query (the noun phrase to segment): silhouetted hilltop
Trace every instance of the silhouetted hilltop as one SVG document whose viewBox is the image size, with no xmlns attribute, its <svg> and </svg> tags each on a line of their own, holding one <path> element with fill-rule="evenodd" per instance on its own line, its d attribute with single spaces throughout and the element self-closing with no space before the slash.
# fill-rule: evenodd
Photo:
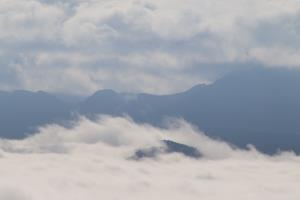
<svg viewBox="0 0 300 200">
<path fill-rule="evenodd" d="M 47 93 L 41 91 L 37 92 L 22 91 L 6 92 L 0 92 L 0 136 L 6 138 L 23 138 L 27 134 L 34 132 L 37 126 L 49 123 L 61 122 L 61 120 L 69 118 L 68 115 L 70 107 L 65 103 L 59 100 L 53 96 Z"/>
<path fill-rule="evenodd" d="M 128 115 L 138 122 L 144 122 L 163 127 L 163 122 L 166 117 L 181 117 L 197 126 L 209 136 L 223 139 L 243 148 L 248 144 L 253 144 L 265 152 L 272 153 L 279 149 L 290 149 L 300 152 L 300 90 L 300 72 L 295 70 L 286 70 L 257 68 L 249 70 L 243 70 L 224 77 L 209 85 L 198 85 L 184 92 L 171 95 L 161 95 L 118 93 L 112 90 L 101 90 L 76 105 L 71 105 L 47 93 L 22 91 L 10 92 L 0 92 L 0 119 L 1 123 L 0 130 L 1 137 L 10 138 L 20 138 L 29 133 L 36 127 L 49 123 L 71 119 L 70 113 L 75 112 L 92 118 L 100 114 L 106 114 L 114 116 Z"/>
</svg>

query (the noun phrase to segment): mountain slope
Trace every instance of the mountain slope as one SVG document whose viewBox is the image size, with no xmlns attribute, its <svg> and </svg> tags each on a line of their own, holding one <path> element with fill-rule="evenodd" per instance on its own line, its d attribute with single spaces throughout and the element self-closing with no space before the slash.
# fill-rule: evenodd
<svg viewBox="0 0 300 200">
<path fill-rule="evenodd" d="M 300 73 L 286 70 L 253 69 L 247 71 L 239 72 L 225 77 L 208 86 L 198 85 L 187 91 L 179 94 L 158 96 L 143 94 L 121 94 L 111 91 L 109 96 L 106 92 L 100 91 L 91 97 L 81 105 L 81 113 L 89 116 L 101 113 L 115 115 L 121 115 L 125 113 L 138 122 L 145 122 L 161 126 L 162 120 L 166 117 L 181 117 L 197 126 L 207 134 L 213 137 L 220 138 L 232 143 L 238 146 L 243 147 L 250 143 L 255 145 L 261 150 L 265 152 L 274 153 L 278 149 L 293 149 L 300 153 L 300 125 L 299 121 L 300 117 Z M 134 96 L 131 99 L 127 96 Z"/>
<path fill-rule="evenodd" d="M 0 136 L 6 138 L 23 138 L 25 134 L 33 133 L 37 127 L 49 123 L 60 122 L 64 119 L 68 119 L 69 106 L 63 102 L 57 99 L 53 96 L 44 92 L 15 91 L 16 92 L 0 92 Z"/>
<path fill-rule="evenodd" d="M 47 93 L 22 91 L 10 92 L 0 92 L 0 137 L 9 138 L 21 138 L 29 133 L 33 133 L 36 127 L 51 123 L 61 123 L 66 120 L 71 120 L 70 112 L 74 112 L 92 118 L 100 114 L 105 114 L 115 116 L 129 115 L 137 122 L 144 122 L 159 126 L 164 126 L 164 119 L 168 117 L 182 118 L 196 126 L 210 136 L 228 141 L 240 147 L 246 147 L 248 143 L 255 145 L 259 150 L 269 153 L 275 153 L 278 149 L 285 150 L 294 150 L 300 153 L 300 72 L 296 71 L 258 68 L 239 72 L 226 76 L 210 85 L 198 85 L 185 92 L 169 95 L 134 94 L 120 93 L 110 90 L 102 90 L 98 92 L 76 105 L 66 103 Z"/>
</svg>

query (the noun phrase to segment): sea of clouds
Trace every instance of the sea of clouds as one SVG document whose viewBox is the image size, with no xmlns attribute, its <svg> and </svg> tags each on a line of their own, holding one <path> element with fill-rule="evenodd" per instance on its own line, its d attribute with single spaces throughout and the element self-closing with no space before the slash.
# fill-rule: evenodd
<svg viewBox="0 0 300 200">
<path fill-rule="evenodd" d="M 298 200 L 300 196 L 300 191 L 298 187 L 300 182 L 299 157 L 291 152 L 283 152 L 273 156 L 263 155 L 250 146 L 248 150 L 242 150 L 234 147 L 224 142 L 211 139 L 189 124 L 182 120 L 176 120 L 168 123 L 168 128 L 162 129 L 143 124 L 138 124 L 125 117 L 116 117 L 102 116 L 96 121 L 91 121 L 83 117 L 73 124 L 72 128 L 67 128 L 57 125 L 50 125 L 40 128 L 39 132 L 23 140 L 0 140 L 0 200 L 7 200 L 95 200 L 104 199 L 108 200 L 129 199 L 168 199 L 172 200 L 195 199 L 217 200 L 222 199 L 237 199 L 250 200 L 281 199 Z M 138 161 L 129 159 L 137 149 L 162 145 L 160 141 L 166 139 L 197 147 L 204 157 L 200 159 L 192 159 L 177 153 L 160 155 L 155 158 L 146 158 Z"/>
</svg>

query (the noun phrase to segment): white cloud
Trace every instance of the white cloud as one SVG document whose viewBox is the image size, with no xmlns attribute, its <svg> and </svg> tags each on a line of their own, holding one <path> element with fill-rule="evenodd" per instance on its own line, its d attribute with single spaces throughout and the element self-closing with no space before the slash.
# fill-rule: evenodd
<svg viewBox="0 0 300 200">
<path fill-rule="evenodd" d="M 254 57 L 258 60 L 265 62 L 268 66 L 277 67 L 299 68 L 300 64 L 300 59 L 299 54 L 300 56 L 300 51 L 299 49 L 277 48 L 267 49 L 269 48 L 258 48 L 256 49 L 252 49 L 250 53 L 250 55 Z"/>
<path fill-rule="evenodd" d="M 217 74 L 218 68 L 212 66 L 224 64 L 257 61 L 270 66 L 279 65 L 290 67 L 299 67 L 298 59 L 291 59 L 299 56 L 299 14 L 300 9 L 298 0 L 230 0 L 222 1 L 200 0 L 189 0 L 185 1 L 177 0 L 90 0 L 86 1 L 76 0 L 71 1 L 23 0 L 2 0 L 0 4 L 0 65 L 3 71 L 10 71 L 11 79 L 0 79 L 0 88 L 5 89 L 10 88 L 39 89 L 59 92 L 82 93 L 89 93 L 99 88 L 111 88 L 122 90 L 162 93 L 179 91 L 200 82 L 214 81 L 203 73 L 205 65 L 210 64 L 212 74 Z M 65 82 L 58 88 L 54 83 L 60 80 L 57 74 L 61 74 Z M 82 75 L 77 80 L 73 75 L 79 71 Z M 153 82 L 160 83 L 161 88 L 153 87 Z M 119 78 L 116 74 L 124 74 L 123 78 Z M 274 53 L 274 47 L 280 53 Z M 17 65 L 20 70 L 15 70 Z"/>
<path fill-rule="evenodd" d="M 33 0 L 23 1 L 14 1 L 3 0 L 0 4 L 0 13 L 1 11 L 0 24 L 1 29 L 0 34 L 0 40 L 8 40 L 5 42 L 11 43 L 32 41 L 33 42 L 39 39 L 45 42 L 48 40 L 56 40 L 59 29 L 60 24 L 65 15 L 64 10 L 57 6 L 48 5 L 46 6 L 38 1 Z"/>
<path fill-rule="evenodd" d="M 281 199 L 298 200 L 300 196 L 299 188 L 300 174 L 298 169 L 300 158 L 294 154 L 286 152 L 276 156 L 269 156 L 261 154 L 254 149 L 246 150 L 234 149 L 224 142 L 212 140 L 201 133 L 190 125 L 181 120 L 170 123 L 169 129 L 160 129 L 147 125 L 136 124 L 128 118 L 113 118 L 106 116 L 95 122 L 83 118 L 70 129 L 67 129 L 57 125 L 51 125 L 41 128 L 38 134 L 21 141 L 2 140 L 0 146 L 2 156 L 0 160 L 0 198 L 10 200 L 50 200 L 54 199 L 59 200 L 71 199 L 78 200 L 88 199 L 92 200 L 101 198 L 106 199 L 197 199 L 201 198 L 210 200 L 221 199 Z M 160 139 L 169 139 L 191 145 L 195 145 L 205 156 L 199 160 L 194 160 L 178 154 L 162 155 L 157 159 L 148 159 L 136 161 L 126 159 L 138 148 L 159 145 Z"/>
</svg>

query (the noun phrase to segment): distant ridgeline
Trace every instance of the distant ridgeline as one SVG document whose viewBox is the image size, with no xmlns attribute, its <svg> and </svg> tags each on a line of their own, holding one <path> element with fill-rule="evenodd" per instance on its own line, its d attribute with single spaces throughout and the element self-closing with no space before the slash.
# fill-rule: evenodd
<svg viewBox="0 0 300 200">
<path fill-rule="evenodd" d="M 234 73 L 225 77 L 210 85 L 198 85 L 185 92 L 171 95 L 131 94 L 117 93 L 111 90 L 100 90 L 90 97 L 78 103 L 69 103 L 45 92 L 29 92 L 25 91 L 5 92 L 0 92 L 0 136 L 4 138 L 12 138 L 16 139 L 23 138 L 28 134 L 36 132 L 36 127 L 51 123 L 59 123 L 63 124 L 73 118 L 71 113 L 78 113 L 92 118 L 99 114 L 108 114 L 114 116 L 120 116 L 126 114 L 133 118 L 136 122 L 146 122 L 158 126 L 162 126 L 162 122 L 165 117 L 180 117 L 197 126 L 208 135 L 214 138 L 219 138 L 241 147 L 246 147 L 247 144 L 253 144 L 260 150 L 267 153 L 273 153 L 279 150 L 293 150 L 300 154 L 300 72 L 275 69 L 255 69 Z"/>
</svg>

